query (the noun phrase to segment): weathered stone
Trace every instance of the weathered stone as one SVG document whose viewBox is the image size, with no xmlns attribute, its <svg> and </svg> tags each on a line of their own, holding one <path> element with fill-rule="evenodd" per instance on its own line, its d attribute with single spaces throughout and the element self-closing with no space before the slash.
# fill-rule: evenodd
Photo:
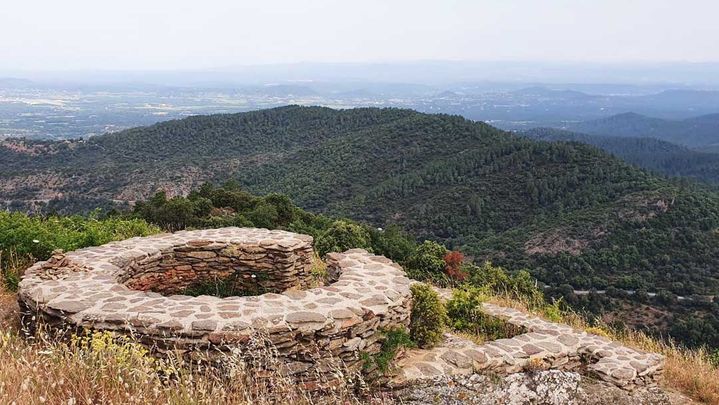
<svg viewBox="0 0 719 405">
<path fill-rule="evenodd" d="M 543 350 L 536 346 L 532 344 L 529 344 L 522 346 L 522 350 L 529 356 L 543 352 Z"/>
<path fill-rule="evenodd" d="M 199 321 L 194 321 L 190 324 L 193 330 L 204 331 L 212 331 L 216 330 L 218 324 L 217 321 L 213 320 L 197 320 Z"/>
<path fill-rule="evenodd" d="M 156 325 L 159 329 L 172 330 L 172 331 L 179 330 L 183 329 L 183 326 L 179 321 L 175 320 L 169 320 L 164 322 L 163 322 Z"/>
<path fill-rule="evenodd" d="M 472 368 L 472 360 L 469 358 L 453 350 L 449 350 L 440 356 L 440 357 L 447 362 L 452 364 L 457 367 L 462 368 Z"/>
<path fill-rule="evenodd" d="M 297 312 L 290 313 L 285 316 L 285 320 L 290 323 L 297 323 L 318 322 L 322 323 L 326 321 L 327 318 L 323 315 L 319 313 L 307 311 L 299 311 Z"/>
<path fill-rule="evenodd" d="M 334 319 L 346 319 L 355 317 L 355 315 L 352 311 L 345 309 L 337 309 L 329 311 L 329 315 Z"/>
</svg>

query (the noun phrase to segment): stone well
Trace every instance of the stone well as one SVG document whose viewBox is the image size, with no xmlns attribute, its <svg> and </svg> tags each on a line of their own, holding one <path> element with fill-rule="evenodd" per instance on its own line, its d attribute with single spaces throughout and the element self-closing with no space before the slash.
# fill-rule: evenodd
<svg viewBox="0 0 719 405">
<path fill-rule="evenodd" d="M 282 371 L 310 384 L 333 380 L 340 369 L 358 370 L 362 364 L 360 352 L 376 352 L 381 348 L 382 328 L 408 326 L 410 301 L 409 280 L 400 266 L 383 257 L 358 249 L 327 255 L 329 285 L 309 289 L 317 277 L 312 274 L 312 237 L 283 231 L 248 228 L 223 228 L 209 230 L 187 231 L 126 240 L 56 255 L 50 261 L 37 263 L 27 271 L 20 284 L 19 299 L 26 323 L 33 327 L 41 320 L 50 328 L 62 330 L 92 329 L 136 336 L 158 356 L 173 351 L 192 359 L 218 360 L 223 351 L 251 355 L 259 341 L 272 347 Z M 254 295 L 223 298 L 205 295 L 194 297 L 180 294 L 195 284 L 229 277 L 238 289 Z"/>
</svg>

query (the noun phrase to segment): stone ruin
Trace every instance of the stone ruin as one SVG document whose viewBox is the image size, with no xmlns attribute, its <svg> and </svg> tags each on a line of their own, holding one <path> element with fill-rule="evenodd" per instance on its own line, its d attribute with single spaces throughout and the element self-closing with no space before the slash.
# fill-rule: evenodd
<svg viewBox="0 0 719 405">
<path fill-rule="evenodd" d="M 469 376 L 476 373 L 489 372 L 505 375 L 524 371 L 557 370 L 576 372 L 596 378 L 628 391 L 641 387 L 654 387 L 663 372 L 664 360 L 663 356 L 628 347 L 604 337 L 573 328 L 567 325 L 550 322 L 515 309 L 484 303 L 482 309 L 484 313 L 503 320 L 519 331 L 515 336 L 479 344 L 456 335 L 446 334 L 444 344 L 431 350 L 412 349 L 397 362 L 399 371 L 390 382 L 391 386 L 402 387 L 415 382 L 441 377 Z M 438 290 L 445 299 L 451 294 L 447 291 Z"/>
<path fill-rule="evenodd" d="M 313 237 L 283 231 L 246 228 L 224 228 L 181 232 L 125 240 L 62 254 L 58 251 L 49 261 L 37 263 L 26 272 L 17 295 L 28 326 L 33 327 L 39 322 L 57 331 L 100 330 L 135 336 L 158 356 L 172 352 L 193 360 L 215 362 L 239 352 L 254 369 L 283 372 L 311 389 L 342 380 L 342 372 L 359 372 L 364 364 L 362 353 L 379 353 L 385 329 L 408 326 L 411 303 L 410 282 L 401 267 L 388 259 L 360 249 L 326 255 L 326 275 L 313 270 Z M 521 334 L 480 345 L 449 333 L 444 344 L 431 350 L 411 349 L 397 360 L 398 373 L 386 384 L 397 387 L 427 379 L 487 372 L 506 374 L 533 368 L 580 371 L 628 390 L 655 384 L 663 369 L 663 356 L 625 347 L 608 339 L 507 308 L 485 303 L 482 310 L 521 330 Z M 231 283 L 232 290 L 247 296 L 222 297 L 181 295 L 196 285 L 219 280 Z M 262 347 L 271 347 L 274 363 L 253 360 L 253 353 Z M 447 290 L 438 290 L 445 300 L 452 294 Z"/>
<path fill-rule="evenodd" d="M 409 322 L 410 282 L 401 267 L 386 258 L 358 249 L 327 255 L 327 284 L 311 288 L 319 276 L 312 271 L 313 237 L 283 231 L 246 228 L 224 228 L 209 230 L 188 231 L 132 239 L 55 255 L 48 262 L 38 262 L 27 271 L 20 285 L 19 301 L 28 325 L 32 327 L 40 321 L 49 328 L 60 331 L 86 328 L 136 336 L 156 354 L 161 356 L 171 351 L 193 360 L 218 361 L 228 352 L 245 351 L 249 359 L 260 341 L 272 346 L 284 372 L 310 386 L 336 379 L 338 371 L 359 371 L 363 364 L 360 353 L 377 353 L 381 348 L 382 329 L 407 326 Z M 190 286 L 215 280 L 226 280 L 230 277 L 235 288 L 255 295 L 227 297 L 181 295 Z"/>
</svg>

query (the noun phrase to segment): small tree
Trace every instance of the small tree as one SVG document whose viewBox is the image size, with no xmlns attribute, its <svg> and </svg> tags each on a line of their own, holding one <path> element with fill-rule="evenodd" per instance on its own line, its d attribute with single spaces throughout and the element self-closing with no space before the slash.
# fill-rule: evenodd
<svg viewBox="0 0 719 405">
<path fill-rule="evenodd" d="M 444 257 L 445 267 L 445 273 L 451 278 L 458 281 L 464 281 L 468 275 L 462 269 L 462 265 L 464 261 L 464 256 L 461 252 L 457 251 L 451 251 L 446 253 Z"/>
<path fill-rule="evenodd" d="M 444 330 L 449 321 L 445 307 L 442 303 L 439 296 L 429 285 L 422 283 L 418 283 L 411 286 L 411 290 L 413 298 L 413 305 L 410 318 L 410 334 L 413 340 L 422 348 L 430 348 L 442 341 Z"/>
<path fill-rule="evenodd" d="M 371 234 L 372 238 L 372 244 L 374 252 L 385 256 L 399 263 L 406 263 L 407 259 L 411 256 L 415 249 L 416 243 L 412 238 L 402 232 L 402 230 L 396 225 L 390 225 L 384 230 L 372 230 Z"/>
<path fill-rule="evenodd" d="M 444 257 L 447 253 L 447 249 L 443 246 L 433 241 L 424 241 L 410 257 L 407 264 L 410 269 L 418 272 L 432 275 L 435 274 L 441 274 L 445 268 L 445 264 Z"/>
<path fill-rule="evenodd" d="M 295 208 L 289 197 L 280 194 L 272 193 L 264 197 L 263 201 L 272 205 L 275 209 L 277 213 L 277 225 L 286 226 L 294 220 L 294 214 Z"/>
<path fill-rule="evenodd" d="M 279 215 L 275 206 L 265 201 L 260 201 L 255 207 L 247 216 L 254 226 L 264 228 L 268 228 L 270 229 L 275 228 L 278 221 Z"/>
<path fill-rule="evenodd" d="M 367 249 L 371 247 L 371 238 L 368 230 L 360 225 L 340 220 L 333 223 L 325 232 L 321 234 L 316 243 L 316 248 L 319 254 L 323 257 L 326 253 L 333 252 L 340 252 L 354 248 L 363 248 Z"/>
</svg>

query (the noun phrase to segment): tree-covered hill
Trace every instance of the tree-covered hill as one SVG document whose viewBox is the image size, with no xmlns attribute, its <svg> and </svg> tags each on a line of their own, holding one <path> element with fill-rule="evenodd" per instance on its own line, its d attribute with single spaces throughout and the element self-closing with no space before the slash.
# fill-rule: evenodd
<svg viewBox="0 0 719 405">
<path fill-rule="evenodd" d="M 707 146 L 716 146 L 719 142 L 719 114 L 711 114 L 680 120 L 670 120 L 650 117 L 634 113 L 625 113 L 599 119 L 568 125 L 567 129 L 582 133 L 620 137 L 650 137 L 685 146 L 699 148 Z"/>
<path fill-rule="evenodd" d="M 625 160 L 630 163 L 666 176 L 686 177 L 714 184 L 719 183 L 719 153 L 699 151 L 654 138 L 647 138 L 621 137 L 583 134 L 551 128 L 536 128 L 520 133 L 524 136 L 537 140 L 571 142 L 579 142 L 595 146 Z"/>
<path fill-rule="evenodd" d="M 710 294 L 719 291 L 719 200 L 713 192 L 654 176 L 595 148 L 581 144 L 540 142 L 455 116 L 423 114 L 408 110 L 380 109 L 331 110 L 326 108 L 289 106 L 283 108 L 230 115 L 195 117 L 73 142 L 49 143 L 6 141 L 1 146 L 0 200 L 41 205 L 51 199 L 51 210 L 76 209 L 96 205 L 98 200 L 121 201 L 145 199 L 159 190 L 181 195 L 205 182 L 236 179 L 246 190 L 257 193 L 279 192 L 288 195 L 300 206 L 315 212 L 351 217 L 381 227 L 396 223 L 419 239 L 434 239 L 465 251 L 479 260 L 489 259 L 513 269 L 527 268 L 546 282 L 584 288 L 612 285 L 628 288 L 668 289 L 681 294 L 693 293 Z"/>
</svg>

